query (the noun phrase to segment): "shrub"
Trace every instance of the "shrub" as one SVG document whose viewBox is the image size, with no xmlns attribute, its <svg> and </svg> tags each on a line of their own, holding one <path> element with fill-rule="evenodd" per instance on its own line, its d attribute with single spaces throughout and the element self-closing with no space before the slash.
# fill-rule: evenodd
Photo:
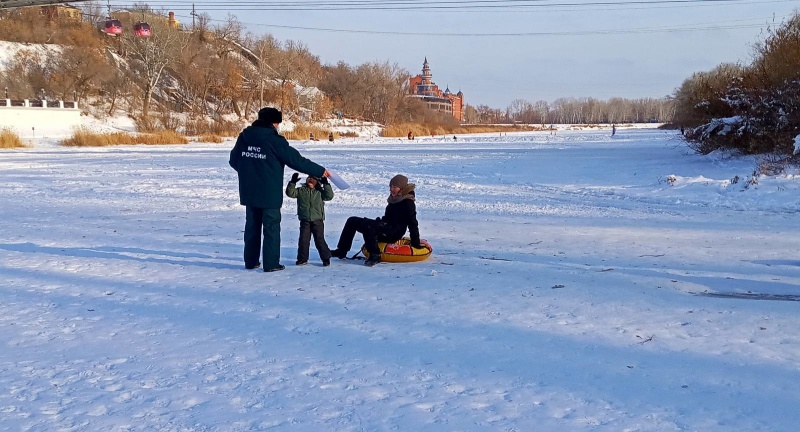
<svg viewBox="0 0 800 432">
<path fill-rule="evenodd" d="M 796 14 L 781 25 L 771 26 L 767 29 L 767 34 L 765 40 L 755 45 L 755 59 L 751 67 L 760 86 L 767 87 L 776 87 L 788 81 L 800 79 L 800 28 L 800 15 Z"/>
<path fill-rule="evenodd" d="M 8 149 L 13 148 L 19 148 L 28 147 L 22 141 L 16 133 L 12 131 L 8 128 L 2 128 L 0 131 L 0 148 Z"/>
<path fill-rule="evenodd" d="M 194 117 L 187 120 L 184 129 L 185 134 L 190 136 L 211 135 L 215 135 L 225 137 L 235 137 L 241 132 L 242 126 L 239 122 L 235 122 L 222 119 L 212 120 L 202 117 Z"/>
<path fill-rule="evenodd" d="M 153 132 L 159 130 L 158 125 L 158 119 L 153 115 L 151 114 L 146 117 L 142 116 L 135 116 L 131 115 L 134 121 L 135 126 L 137 131 L 146 133 L 149 132 Z"/>
<path fill-rule="evenodd" d="M 792 157 L 786 157 L 779 155 L 772 154 L 761 158 L 758 162 L 757 169 L 757 173 L 762 175 L 773 176 L 783 174 L 787 171 Z"/>
<path fill-rule="evenodd" d="M 164 131 L 176 131 L 182 127 L 183 127 L 182 120 L 179 116 L 167 110 L 163 110 L 154 114 L 150 114 L 146 117 L 142 116 L 137 116 L 133 117 L 138 132 L 147 133 L 154 133 Z"/>
<path fill-rule="evenodd" d="M 752 89 L 732 87 L 722 99 L 736 116 L 713 119 L 707 123 L 691 130 L 686 135 L 686 140 L 695 151 L 705 154 L 718 149 L 734 149 L 746 154 L 778 153 L 783 154 L 791 154 L 794 150 L 793 140 L 800 132 L 800 81 L 794 81 L 769 89 Z"/>
<path fill-rule="evenodd" d="M 211 143 L 221 143 L 224 141 L 223 138 L 218 135 L 210 134 L 204 134 L 206 135 L 201 135 L 197 137 L 196 141 L 198 142 Z"/>
<path fill-rule="evenodd" d="M 321 140 L 319 141 L 327 140 L 331 131 L 329 130 L 313 124 L 302 123 L 298 123 L 293 130 L 284 132 L 283 130 L 281 133 L 286 139 L 299 140 L 308 140 L 312 132 L 317 140 Z M 339 134 L 334 132 L 334 138 L 338 138 Z"/>
<path fill-rule="evenodd" d="M 158 118 L 158 130 L 170 130 L 175 131 L 182 126 L 182 122 L 180 117 L 167 110 L 158 113 L 157 120 Z"/>
<path fill-rule="evenodd" d="M 690 127 L 694 127 L 707 122 L 713 118 L 726 117 L 733 115 L 732 109 L 723 99 L 735 80 L 740 79 L 745 75 L 745 69 L 739 64 L 722 64 L 710 71 L 695 73 L 676 90 L 673 98 L 675 102 L 675 114 L 673 118 L 673 123 Z"/>
<path fill-rule="evenodd" d="M 187 144 L 188 141 L 185 136 L 178 134 L 173 131 L 161 131 L 153 133 L 133 134 L 121 132 L 107 133 L 96 133 L 83 128 L 78 128 L 71 137 L 61 141 L 61 146 L 94 147 L 140 144 L 149 145 Z"/>
</svg>

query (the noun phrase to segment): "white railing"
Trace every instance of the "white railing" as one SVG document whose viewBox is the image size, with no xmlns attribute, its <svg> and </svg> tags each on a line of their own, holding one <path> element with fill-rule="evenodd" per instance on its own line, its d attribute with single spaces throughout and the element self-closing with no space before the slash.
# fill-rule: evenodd
<svg viewBox="0 0 800 432">
<path fill-rule="evenodd" d="M 66 102 L 62 100 L 57 101 L 47 100 L 31 100 L 27 99 L 21 100 L 14 100 L 5 98 L 7 99 L 0 99 L 0 107 L 23 108 L 44 108 L 67 109 L 78 109 L 78 101 Z"/>
</svg>

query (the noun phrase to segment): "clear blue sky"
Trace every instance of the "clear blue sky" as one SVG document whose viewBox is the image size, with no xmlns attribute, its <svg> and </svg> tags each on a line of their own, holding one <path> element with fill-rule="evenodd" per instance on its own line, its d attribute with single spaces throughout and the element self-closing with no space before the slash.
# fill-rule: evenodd
<svg viewBox="0 0 800 432">
<path fill-rule="evenodd" d="M 745 0 L 642 4 L 653 0 L 641 0 L 636 5 L 586 5 L 599 0 L 523 0 L 531 4 L 576 3 L 584 6 L 546 6 L 495 10 L 401 11 L 396 10 L 296 11 L 235 10 L 244 0 L 231 0 L 229 10 L 205 10 L 198 0 L 198 12 L 208 12 L 215 19 L 223 19 L 228 12 L 237 16 L 253 34 L 271 33 L 280 40 L 292 39 L 304 42 L 324 63 L 333 64 L 340 60 L 355 65 L 370 61 L 391 61 L 415 74 L 420 72 L 423 58 L 427 56 L 432 69 L 434 82 L 453 91 L 463 90 L 468 104 L 504 108 L 515 99 L 552 101 L 560 97 L 661 97 L 671 93 L 686 78 L 696 71 L 707 70 L 723 62 L 751 62 L 753 43 L 763 39 L 760 35 L 769 23 L 790 16 L 800 5 L 800 0 Z M 274 27 L 274 25 L 382 32 L 422 33 L 564 33 L 568 34 L 497 36 L 452 36 L 349 33 Z M 666 29 L 699 28 L 704 30 L 662 32 Z M 608 4 L 637 0 L 607 0 Z M 169 8 L 168 0 L 155 6 Z M 178 16 L 186 16 L 188 12 L 178 11 Z M 711 27 L 728 27 L 724 29 L 707 29 Z M 405 0 L 415 2 L 432 0 Z"/>
</svg>

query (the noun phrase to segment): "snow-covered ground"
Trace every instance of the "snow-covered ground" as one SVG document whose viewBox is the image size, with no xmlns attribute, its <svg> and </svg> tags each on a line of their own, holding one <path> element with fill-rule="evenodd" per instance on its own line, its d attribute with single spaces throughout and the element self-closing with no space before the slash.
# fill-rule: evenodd
<svg viewBox="0 0 800 432">
<path fill-rule="evenodd" d="M 382 215 L 391 175 L 404 172 L 416 184 L 421 234 L 434 245 L 434 255 L 424 263 L 364 266 L 358 261 L 337 261 L 323 269 L 312 248 L 312 264 L 295 268 L 297 225 L 292 200 L 285 200 L 282 240 L 283 273 L 246 272 L 241 259 L 244 211 L 237 201 L 235 173 L 226 164 L 231 143 L 156 147 L 62 148 L 41 140 L 32 148 L 0 152 L 0 431 L 382 431 L 795 431 L 800 423 L 800 285 L 797 233 L 800 180 L 795 174 L 749 182 L 755 159 L 693 155 L 669 131 L 620 129 L 612 140 L 608 131 L 570 131 L 434 139 L 294 143 L 305 156 L 339 172 L 352 186 L 327 205 L 327 240 L 332 247 L 348 215 Z"/>
</svg>

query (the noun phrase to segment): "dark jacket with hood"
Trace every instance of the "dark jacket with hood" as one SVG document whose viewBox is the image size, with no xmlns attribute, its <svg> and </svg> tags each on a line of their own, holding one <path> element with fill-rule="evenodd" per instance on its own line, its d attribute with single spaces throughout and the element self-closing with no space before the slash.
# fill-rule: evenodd
<svg viewBox="0 0 800 432">
<path fill-rule="evenodd" d="M 285 192 L 288 197 L 297 199 L 297 209 L 298 219 L 302 221 L 324 221 L 325 217 L 324 202 L 332 200 L 334 196 L 333 189 L 329 183 L 323 184 L 317 182 L 317 186 L 314 188 L 309 187 L 307 183 L 300 187 L 296 187 L 296 182 L 290 181 L 287 186 Z"/>
<path fill-rule="evenodd" d="M 281 209 L 283 198 L 283 183 L 284 167 L 288 166 L 297 171 L 321 178 L 325 170 L 323 167 L 305 158 L 281 136 L 271 123 L 261 120 L 257 120 L 241 132 L 234 147 L 231 151 L 229 165 L 238 172 L 240 201 L 241 205 L 270 209 Z"/>
<path fill-rule="evenodd" d="M 380 220 L 382 223 L 381 231 L 383 235 L 381 240 L 384 240 L 390 243 L 400 240 L 408 230 L 412 244 L 419 244 L 420 237 L 416 212 L 414 184 L 409 184 L 400 190 L 400 192 L 397 197 L 390 196 L 388 199 L 389 203 L 386 208 L 384 216 Z"/>
</svg>

